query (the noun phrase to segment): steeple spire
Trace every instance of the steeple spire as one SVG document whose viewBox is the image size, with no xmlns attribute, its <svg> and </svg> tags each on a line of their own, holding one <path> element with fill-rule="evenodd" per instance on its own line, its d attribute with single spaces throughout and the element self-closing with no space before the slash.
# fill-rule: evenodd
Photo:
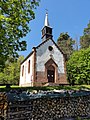
<svg viewBox="0 0 90 120">
<path fill-rule="evenodd" d="M 52 37 L 52 29 L 49 24 L 48 17 L 48 13 L 46 12 L 45 20 L 43 29 L 42 30 L 42 41 L 44 41 L 48 39 L 52 39 L 53 35 Z"/>
<path fill-rule="evenodd" d="M 46 13 L 44 26 L 49 26 L 48 15 L 47 11 Z"/>
</svg>

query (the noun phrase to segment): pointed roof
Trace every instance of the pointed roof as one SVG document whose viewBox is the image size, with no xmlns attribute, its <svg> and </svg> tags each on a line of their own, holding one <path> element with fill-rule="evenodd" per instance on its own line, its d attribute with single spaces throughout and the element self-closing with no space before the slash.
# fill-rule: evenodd
<svg viewBox="0 0 90 120">
<path fill-rule="evenodd" d="M 47 11 L 46 13 L 44 25 L 45 26 L 49 26 L 48 15 Z"/>
</svg>

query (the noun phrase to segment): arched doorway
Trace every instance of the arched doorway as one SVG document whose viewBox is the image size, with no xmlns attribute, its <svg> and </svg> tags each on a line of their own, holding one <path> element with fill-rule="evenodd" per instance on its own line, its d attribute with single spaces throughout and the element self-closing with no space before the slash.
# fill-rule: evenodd
<svg viewBox="0 0 90 120">
<path fill-rule="evenodd" d="M 48 83 L 50 82 L 55 83 L 57 82 L 58 78 L 58 66 L 52 58 L 50 58 L 45 64 L 45 77 Z"/>
<path fill-rule="evenodd" d="M 55 80 L 55 69 L 51 64 L 49 67 L 48 65 L 47 72 L 47 76 L 48 82 L 54 82 Z"/>
</svg>

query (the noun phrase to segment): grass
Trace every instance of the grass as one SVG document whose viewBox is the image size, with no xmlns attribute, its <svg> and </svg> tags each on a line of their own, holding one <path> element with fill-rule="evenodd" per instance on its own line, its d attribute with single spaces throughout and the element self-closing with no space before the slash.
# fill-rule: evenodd
<svg viewBox="0 0 90 120">
<path fill-rule="evenodd" d="M 84 87 L 90 89 L 90 85 L 81 85 Z"/>
<path fill-rule="evenodd" d="M 77 85 L 73 86 L 52 86 L 38 87 L 25 87 L 13 86 L 9 87 L 11 88 L 7 88 L 4 86 L 0 86 L 0 92 L 3 92 L 13 90 L 20 90 L 21 89 L 27 91 L 28 90 L 29 91 L 38 90 L 36 91 L 43 90 L 45 91 L 50 90 L 55 90 L 53 89 L 60 90 L 62 89 L 67 90 L 75 90 L 88 89 L 90 90 L 90 85 Z"/>
</svg>

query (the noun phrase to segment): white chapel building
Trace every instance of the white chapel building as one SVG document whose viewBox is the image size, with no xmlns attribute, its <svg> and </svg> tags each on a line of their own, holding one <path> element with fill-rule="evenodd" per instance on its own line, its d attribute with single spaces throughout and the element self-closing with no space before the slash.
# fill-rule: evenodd
<svg viewBox="0 0 90 120">
<path fill-rule="evenodd" d="M 55 42 L 54 42 L 52 33 L 52 29 L 49 24 L 48 18 L 48 14 L 46 13 L 44 26 L 42 30 L 42 41 L 37 47 L 33 47 L 32 50 L 32 52 L 23 60 L 21 64 L 20 75 L 20 80 L 19 85 L 22 86 L 41 86 L 54 85 L 63 84 L 67 84 L 66 75 L 66 67 L 65 56 L 61 49 L 58 46 Z"/>
</svg>

